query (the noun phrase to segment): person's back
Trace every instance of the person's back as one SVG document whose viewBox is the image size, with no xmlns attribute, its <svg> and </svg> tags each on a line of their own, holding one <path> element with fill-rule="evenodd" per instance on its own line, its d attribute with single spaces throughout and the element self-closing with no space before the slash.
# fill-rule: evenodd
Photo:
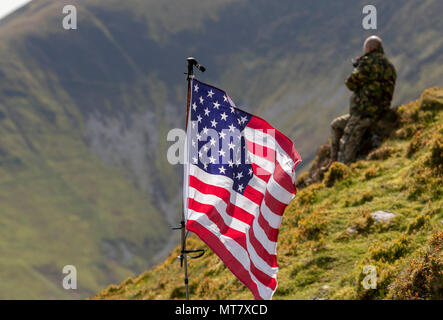
<svg viewBox="0 0 443 320">
<path fill-rule="evenodd" d="M 358 65 L 354 71 L 345 82 L 347 87 L 354 92 L 351 98 L 351 108 L 350 113 L 372 118 L 375 120 L 379 118 L 383 112 L 389 109 L 393 96 L 396 78 L 396 72 L 394 67 L 385 56 L 382 46 L 367 53 L 358 60 Z"/>
<path fill-rule="evenodd" d="M 335 119 L 331 122 L 332 135 L 331 148 L 331 160 L 328 166 L 322 169 L 326 170 L 333 161 L 339 161 L 345 163 L 349 163 L 355 160 L 359 146 L 366 130 L 376 121 L 389 109 L 393 96 L 396 78 L 396 72 L 394 67 L 384 55 L 381 39 L 375 36 L 368 37 L 364 44 L 364 55 L 356 60 L 354 72 L 346 79 L 345 84 L 353 93 L 351 97 L 350 113 L 339 117 Z"/>
</svg>

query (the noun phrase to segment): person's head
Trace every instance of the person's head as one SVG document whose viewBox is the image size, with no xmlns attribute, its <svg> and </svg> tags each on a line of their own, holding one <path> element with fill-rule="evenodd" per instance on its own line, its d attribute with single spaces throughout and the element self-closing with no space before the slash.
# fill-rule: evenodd
<svg viewBox="0 0 443 320">
<path fill-rule="evenodd" d="M 374 50 L 376 50 L 382 48 L 382 39 L 377 36 L 374 35 L 369 37 L 365 40 L 363 47 L 364 54 L 366 54 Z"/>
</svg>

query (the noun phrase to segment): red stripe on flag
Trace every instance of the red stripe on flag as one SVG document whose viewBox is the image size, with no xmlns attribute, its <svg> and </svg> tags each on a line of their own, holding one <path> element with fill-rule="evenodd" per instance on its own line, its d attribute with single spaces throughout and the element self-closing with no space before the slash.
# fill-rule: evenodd
<svg viewBox="0 0 443 320">
<path fill-rule="evenodd" d="M 281 147 L 293 161 L 297 163 L 301 158 L 297 152 L 291 140 L 283 134 L 274 128 L 266 121 L 256 116 L 252 116 L 248 122 L 247 126 L 253 129 L 260 130 L 266 133 L 268 131 L 275 133 L 275 138 L 278 143 Z"/>
<path fill-rule="evenodd" d="M 197 190 L 202 193 L 212 195 L 222 199 L 227 205 L 226 213 L 232 217 L 237 219 L 251 226 L 254 219 L 254 215 L 235 205 L 230 202 L 230 193 L 226 189 L 207 184 L 203 182 L 194 176 L 190 176 L 190 181 L 189 186 Z M 266 220 L 262 217 L 259 217 L 259 223 L 269 240 L 277 242 L 278 231 L 270 226 Z M 245 197 L 254 202 L 259 206 L 261 205 L 264 195 L 250 186 L 247 186 L 244 195 Z M 194 199 L 189 199 L 189 203 Z M 260 211 L 259 215 L 261 215 Z"/>
<path fill-rule="evenodd" d="M 193 199 L 190 199 L 189 204 L 189 209 L 201 213 L 205 214 L 218 228 L 222 234 L 234 240 L 245 249 L 247 248 L 245 235 L 244 233 L 234 229 L 227 225 L 218 211 L 214 206 L 206 204 L 201 203 Z"/>
<path fill-rule="evenodd" d="M 263 300 L 258 291 L 257 285 L 252 279 L 249 273 L 237 259 L 229 252 L 221 241 L 213 234 L 196 221 L 192 220 L 187 220 L 187 230 L 196 233 L 200 238 L 223 262 L 228 268 L 244 285 L 250 289 L 253 295 L 256 300 Z"/>
<path fill-rule="evenodd" d="M 287 205 L 288 204 L 283 203 L 276 199 L 275 199 L 267 190 L 265 194 L 264 200 L 268 208 L 274 213 L 281 216 L 283 213 Z"/>
<path fill-rule="evenodd" d="M 256 237 L 253 231 L 252 225 L 248 232 L 249 238 L 251 244 L 254 248 L 256 252 L 269 266 L 274 267 L 278 267 L 276 255 L 270 254 L 262 244 Z"/>
<path fill-rule="evenodd" d="M 260 213 L 258 217 L 258 222 L 259 224 L 265 232 L 267 236 L 270 241 L 277 242 L 278 236 L 278 229 L 272 228 L 263 216 L 260 210 Z"/>
<path fill-rule="evenodd" d="M 234 240 L 247 251 L 246 237 L 245 233 L 239 231 L 229 227 L 224 221 L 221 215 L 215 207 L 211 205 L 201 203 L 193 199 L 190 199 L 189 204 L 189 209 L 206 215 L 218 228 L 222 234 Z M 269 253 L 263 246 L 256 238 L 255 235 L 250 233 L 249 236 L 250 236 L 251 244 L 254 248 L 259 256 L 271 267 L 277 267 L 276 256 Z M 252 230 L 252 227 L 248 230 Z"/>
<path fill-rule="evenodd" d="M 226 203 L 227 207 L 226 211 L 230 216 L 234 217 L 239 220 L 248 224 L 251 225 L 254 218 L 254 215 L 246 211 L 241 208 L 234 205 L 230 202 L 230 192 L 222 187 L 218 187 L 213 185 L 207 184 L 204 182 L 193 176 L 190 176 L 189 186 L 195 188 L 200 192 L 204 194 L 214 195 L 221 199 Z"/>
<path fill-rule="evenodd" d="M 266 170 L 254 163 L 250 164 L 252 165 L 254 175 L 258 177 L 263 180 L 263 181 L 268 182 L 272 174 Z"/>
<path fill-rule="evenodd" d="M 264 194 L 254 188 L 249 185 L 246 186 L 246 187 L 243 195 L 250 200 L 258 205 L 260 205 L 261 204 L 264 197 Z"/>
<path fill-rule="evenodd" d="M 276 151 L 273 149 L 255 143 L 246 139 L 246 145 L 249 151 L 252 153 L 273 163 L 276 162 Z"/>
<path fill-rule="evenodd" d="M 281 166 L 277 161 L 276 164 L 275 169 L 273 175 L 275 181 L 290 193 L 296 194 L 296 188 L 293 182 L 292 183 L 292 178 L 285 172 Z"/>
<path fill-rule="evenodd" d="M 250 269 L 251 267 L 251 271 L 253 274 L 257 279 L 259 281 L 264 285 L 269 288 L 273 290 L 275 290 L 277 286 L 277 282 L 275 278 L 270 277 L 265 273 L 257 268 L 252 264 L 251 263 Z"/>
<path fill-rule="evenodd" d="M 246 140 L 248 151 L 269 161 L 275 163 L 275 167 L 273 175 L 274 176 L 274 180 L 289 192 L 295 194 L 296 190 L 291 177 L 288 173 L 284 171 L 277 159 L 276 155 L 276 151 L 270 148 L 262 146 L 253 142 Z M 267 171 L 256 164 L 252 164 L 253 168 L 253 172 L 261 173 L 261 179 L 268 182 L 271 174 Z"/>
</svg>

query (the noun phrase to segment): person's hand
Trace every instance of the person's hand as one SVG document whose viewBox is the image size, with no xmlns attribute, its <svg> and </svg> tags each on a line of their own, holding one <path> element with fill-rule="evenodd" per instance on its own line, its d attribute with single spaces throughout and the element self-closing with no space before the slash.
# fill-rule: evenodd
<svg viewBox="0 0 443 320">
<path fill-rule="evenodd" d="M 355 57 L 357 58 L 352 59 L 352 64 L 356 69 L 359 63 L 360 57 Z"/>
</svg>

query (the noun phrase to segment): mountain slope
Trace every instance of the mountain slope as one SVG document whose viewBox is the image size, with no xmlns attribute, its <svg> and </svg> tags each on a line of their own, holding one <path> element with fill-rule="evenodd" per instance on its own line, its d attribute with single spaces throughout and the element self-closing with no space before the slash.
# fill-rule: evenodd
<svg viewBox="0 0 443 320">
<path fill-rule="evenodd" d="M 167 221 L 157 208 L 153 206 L 146 193 L 113 164 L 107 164 L 91 152 L 84 131 L 85 122 L 74 100 L 53 73 L 51 68 L 58 63 L 63 64 L 60 59 L 48 60 L 49 66 L 38 64 L 39 50 L 25 47 L 33 44 L 32 40 L 21 38 L 15 24 L 25 25 L 26 15 L 19 22 L 14 19 L 0 27 L 2 37 L 0 71 L 0 205 L 0 299 L 35 299 L 80 298 L 90 295 L 103 286 L 140 272 L 152 264 L 156 254 L 169 239 Z M 78 272 L 78 290 L 67 291 L 62 288 L 63 270 L 64 265 L 74 265 Z M 18 32 L 13 34 L 8 31 L 9 26 Z M 42 58 L 48 59 L 48 54 L 42 54 Z"/>
<path fill-rule="evenodd" d="M 185 91 L 185 58 L 194 54 L 209 70 L 198 76 L 227 90 L 238 105 L 265 118 L 293 139 L 306 164 L 313 158 L 316 146 L 326 138 L 330 119 L 346 110 L 348 94 L 343 85 L 343 79 L 352 68 L 348 60 L 360 52 L 361 44 L 369 32 L 361 29 L 361 9 L 365 2 L 284 0 L 280 2 L 243 0 L 200 1 L 196 0 L 109 0 L 71 1 L 35 0 L 0 23 L 0 180 L 2 184 L 0 192 L 0 298 L 20 298 L 85 297 L 105 285 L 142 271 L 176 242 L 167 225 L 177 223 L 181 202 L 181 168 L 172 166 L 166 160 L 167 142 L 165 138 L 170 128 L 183 128 Z M 419 94 L 419 89 L 441 84 L 443 70 L 441 1 L 408 2 L 398 1 L 374 1 L 379 11 L 379 34 L 384 38 L 387 51 L 399 71 L 399 79 L 395 97 L 395 106 Z M 79 267 L 79 291 L 71 292 L 61 289 L 62 267 L 68 263 Z M 67 31 L 62 28 L 62 7 L 67 4 L 76 5 L 78 14 L 78 31 Z"/>
<path fill-rule="evenodd" d="M 400 116 L 401 125 L 381 147 L 368 155 L 368 159 L 359 161 L 348 166 L 338 163 L 332 165 L 323 182 L 300 190 L 285 212 L 280 230 L 278 250 L 279 284 L 274 299 L 304 299 L 317 298 L 340 299 L 379 299 L 388 298 L 411 299 L 442 299 L 443 285 L 443 172 L 443 89 L 427 89 L 418 100 L 402 106 L 397 111 Z M 96 299 L 171 299 L 184 297 L 183 276 L 177 258 L 180 248 L 176 248 L 165 262 L 134 279 L 130 278 L 117 286 L 110 286 L 98 295 Z M 251 299 L 252 295 L 229 271 L 213 253 L 208 250 L 204 258 L 189 262 L 190 291 L 193 299 Z M 377 289 L 364 290 L 361 283 L 365 275 L 361 272 L 366 265 L 375 266 L 377 271 Z M 377 222 L 370 213 L 379 210 L 391 212 L 397 215 L 392 220 Z M 193 249 L 203 247 L 202 242 L 192 235 L 187 244 Z"/>
</svg>

